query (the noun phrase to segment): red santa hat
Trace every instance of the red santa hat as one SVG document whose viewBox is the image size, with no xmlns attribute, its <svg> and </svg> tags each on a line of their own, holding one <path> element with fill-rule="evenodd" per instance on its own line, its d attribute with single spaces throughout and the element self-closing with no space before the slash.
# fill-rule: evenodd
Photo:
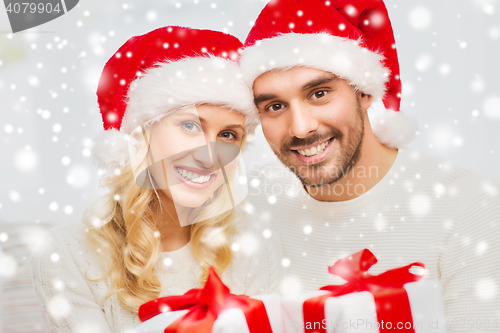
<svg viewBox="0 0 500 333">
<path fill-rule="evenodd" d="M 271 0 L 261 12 L 247 38 L 240 60 L 240 65 L 245 82 L 252 88 L 255 79 L 262 74 L 273 69 L 285 69 L 297 66 L 305 66 L 319 69 L 333 73 L 346 80 L 359 91 L 373 96 L 374 100 L 368 112 L 372 128 L 378 140 L 385 145 L 392 148 L 402 147 L 414 138 L 417 129 L 416 120 L 400 112 L 401 84 L 398 59 L 392 27 L 387 10 L 382 0 Z"/>
<path fill-rule="evenodd" d="M 131 37 L 108 61 L 104 67 L 97 89 L 98 102 L 105 131 L 99 135 L 94 146 L 94 160 L 98 166 L 110 170 L 123 168 L 129 161 L 129 142 L 133 131 L 139 126 L 157 117 L 167 115 L 185 106 L 205 104 L 221 105 L 232 109 L 245 115 L 245 128 L 247 133 L 251 133 L 258 123 L 258 119 L 251 90 L 242 80 L 237 61 L 243 44 L 235 37 L 218 31 L 202 30 L 173 26 L 169 26 L 154 30 L 143 35 Z"/>
</svg>

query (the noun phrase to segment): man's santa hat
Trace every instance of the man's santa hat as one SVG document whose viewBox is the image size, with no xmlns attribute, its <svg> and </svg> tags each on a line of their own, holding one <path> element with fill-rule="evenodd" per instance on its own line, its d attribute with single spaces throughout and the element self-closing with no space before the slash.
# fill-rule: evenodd
<svg viewBox="0 0 500 333">
<path fill-rule="evenodd" d="M 285 69 L 297 66 L 306 66 L 330 72 L 346 80 L 359 91 L 373 96 L 374 100 L 368 112 L 372 128 L 378 140 L 385 145 L 392 148 L 402 147 L 414 138 L 417 129 L 416 120 L 400 112 L 401 84 L 398 59 L 393 32 L 387 10 L 382 0 L 271 0 L 261 12 L 247 38 L 240 60 L 240 65 L 245 82 L 252 88 L 255 79 L 265 72 L 275 69 Z"/>
<path fill-rule="evenodd" d="M 104 127 L 104 131 L 97 138 L 94 148 L 94 159 L 97 165 L 108 170 L 121 169 L 129 163 L 129 142 L 133 139 L 131 135 L 136 128 L 155 118 L 167 115 L 183 107 L 204 104 L 220 105 L 232 109 L 245 115 L 245 131 L 250 134 L 258 123 L 258 119 L 251 90 L 241 79 L 241 74 L 236 62 L 241 52 L 242 44 L 236 37 L 217 31 L 203 30 L 172 26 L 157 29 L 140 36 L 131 37 L 106 63 L 98 85 L 97 96 Z"/>
</svg>

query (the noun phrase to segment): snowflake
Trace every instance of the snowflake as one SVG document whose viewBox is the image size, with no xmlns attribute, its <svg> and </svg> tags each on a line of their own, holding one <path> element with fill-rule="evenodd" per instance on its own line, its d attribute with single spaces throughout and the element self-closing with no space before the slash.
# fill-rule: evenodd
<svg viewBox="0 0 500 333">
<path fill-rule="evenodd" d="M 433 61 L 431 56 L 427 54 L 423 54 L 419 56 L 415 62 L 415 65 L 416 69 L 422 72 L 427 71 L 430 67 L 431 66 Z"/>
<path fill-rule="evenodd" d="M 30 149 L 24 149 L 20 151 L 15 155 L 15 164 L 18 169 L 25 172 L 31 171 L 35 169 L 38 164 L 38 159 L 36 154 Z"/>
<path fill-rule="evenodd" d="M 151 10 L 152 11 L 149 11 L 146 15 L 146 19 L 151 22 L 156 20 L 158 16 L 156 12 Z"/>
<path fill-rule="evenodd" d="M 497 27 L 491 27 L 488 32 L 489 37 L 494 40 L 498 39 L 500 36 L 500 29 Z"/>
<path fill-rule="evenodd" d="M 268 201 L 270 204 L 274 204 L 278 201 L 277 200 L 276 196 L 272 195 L 268 197 Z"/>
<path fill-rule="evenodd" d="M 446 190 L 445 186 L 441 183 L 437 182 L 439 183 L 435 183 L 434 187 L 434 191 L 436 195 L 436 198 L 438 198 L 445 194 Z"/>
<path fill-rule="evenodd" d="M 375 222 L 375 226 L 378 231 L 382 231 L 386 227 L 387 223 L 382 214 L 381 215 L 380 213 Z"/>
<path fill-rule="evenodd" d="M 246 233 L 241 235 L 236 238 L 236 242 L 240 247 L 240 248 L 246 256 L 251 256 L 257 252 L 260 244 L 258 239 L 254 234 L 250 233 Z"/>
<path fill-rule="evenodd" d="M 479 93 L 485 90 L 485 84 L 482 78 L 478 76 L 477 75 L 471 83 L 471 90 L 474 92 Z"/>
<path fill-rule="evenodd" d="M 4 254 L 5 253 L 0 253 L 0 267 L 3 267 L 0 271 L 0 278 L 10 278 L 14 276 L 17 272 L 18 265 L 16 261 L 12 256 Z"/>
<path fill-rule="evenodd" d="M 499 120 L 500 118 L 500 97 L 496 96 L 489 96 L 484 102 L 483 107 L 485 116 L 493 120 Z"/>
<path fill-rule="evenodd" d="M 60 255 L 58 253 L 54 252 L 55 253 L 52 253 L 50 257 L 53 262 L 58 262 L 60 259 Z"/>
<path fill-rule="evenodd" d="M 428 214 L 431 209 L 432 205 L 431 201 L 426 195 L 420 194 L 416 194 L 418 195 L 413 195 L 410 200 L 410 208 L 413 214 L 418 215 L 424 215 Z"/>
<path fill-rule="evenodd" d="M 59 206 L 58 205 L 56 202 L 51 202 L 49 205 L 49 209 L 52 211 L 57 211 Z"/>
<path fill-rule="evenodd" d="M 439 68 L 439 72 L 443 75 L 447 75 L 451 73 L 451 68 L 449 64 L 442 64 Z"/>
<path fill-rule="evenodd" d="M 168 267 L 172 266 L 173 262 L 172 258 L 168 257 L 167 257 L 163 260 L 163 264 L 167 267 Z"/>
<path fill-rule="evenodd" d="M 28 83 L 33 87 L 38 87 L 40 85 L 40 81 L 37 77 L 32 75 L 28 77 Z"/>
<path fill-rule="evenodd" d="M 70 169 L 66 178 L 67 183 L 75 187 L 76 188 L 82 188 L 87 186 L 91 179 L 90 173 L 86 167 L 78 165 L 76 165 Z"/>
<path fill-rule="evenodd" d="M 432 21 L 432 14 L 428 8 L 420 6 L 421 7 L 416 7 L 411 10 L 409 16 L 409 22 L 411 26 L 418 30 L 424 30 L 429 27 Z"/>
<path fill-rule="evenodd" d="M 478 243 L 476 249 L 476 254 L 480 255 L 487 251 L 488 246 L 487 242 L 483 241 L 482 241 Z"/>
<path fill-rule="evenodd" d="M 61 159 L 61 163 L 66 166 L 70 164 L 71 163 L 71 159 L 67 156 L 65 156 Z"/>
<path fill-rule="evenodd" d="M 14 128 L 13 127 L 11 124 L 6 124 L 4 127 L 4 131 L 8 134 L 12 133 Z"/>
<path fill-rule="evenodd" d="M 237 252 L 240 250 L 240 245 L 237 243 L 233 243 L 231 246 L 232 251 Z"/>
<path fill-rule="evenodd" d="M 22 198 L 21 197 L 20 193 L 16 191 L 10 191 L 8 195 L 9 195 L 9 197 L 12 201 L 16 203 L 20 202 Z"/>
<path fill-rule="evenodd" d="M 70 303 L 68 301 L 65 297 L 61 295 L 58 295 L 49 300 L 48 305 L 48 310 L 51 315 L 55 318 L 59 318 L 64 317 L 70 313 L 71 309 Z"/>
<path fill-rule="evenodd" d="M 495 298 L 497 293 L 497 286 L 494 280 L 493 280 L 489 278 L 485 278 L 478 280 L 476 283 L 476 295 L 481 299 L 486 300 Z"/>
<path fill-rule="evenodd" d="M 282 266 L 285 267 L 289 267 L 291 263 L 290 259 L 286 258 L 283 258 L 281 262 Z"/>
<path fill-rule="evenodd" d="M 72 206 L 68 205 L 67 204 L 64 208 L 64 212 L 68 215 L 71 215 L 73 212 L 74 211 Z"/>
<path fill-rule="evenodd" d="M 263 232 L 263 237 L 266 238 L 270 238 L 272 235 L 272 231 L 268 229 L 265 229 Z M 1 237 L 0 239 L 1 241 Z"/>
</svg>

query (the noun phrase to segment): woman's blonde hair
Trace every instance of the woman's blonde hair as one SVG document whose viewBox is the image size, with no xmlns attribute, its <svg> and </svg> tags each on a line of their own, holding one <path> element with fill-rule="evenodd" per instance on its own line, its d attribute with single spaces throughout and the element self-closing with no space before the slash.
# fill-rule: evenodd
<svg viewBox="0 0 500 333">
<path fill-rule="evenodd" d="M 156 205 L 162 207 L 162 201 L 156 189 L 149 189 L 136 184 L 137 176 L 141 170 L 147 170 L 147 161 L 148 145 L 146 141 L 150 136 L 152 126 L 158 119 L 142 127 L 142 131 L 134 132 L 136 154 L 132 154 L 131 162 L 122 170 L 110 171 L 103 175 L 100 181 L 100 187 L 107 187 L 109 191 L 91 205 L 84 215 L 83 221 L 88 227 L 87 236 L 91 243 L 107 260 L 109 265 L 107 273 L 99 279 L 89 281 L 97 282 L 109 277 L 110 281 L 107 297 L 115 293 L 124 305 L 135 311 L 145 302 L 160 297 L 161 283 L 156 274 L 156 269 L 162 250 L 155 212 Z M 230 246 L 230 240 L 235 231 L 233 223 L 234 215 L 233 209 L 220 214 L 230 198 L 224 194 L 224 187 L 219 187 L 203 207 L 194 209 L 189 216 L 201 222 L 191 224 L 190 242 L 195 257 L 203 268 L 204 273 L 200 278 L 200 284 L 206 280 L 208 267 L 213 266 L 219 274 L 226 269 L 232 260 L 232 252 Z"/>
</svg>

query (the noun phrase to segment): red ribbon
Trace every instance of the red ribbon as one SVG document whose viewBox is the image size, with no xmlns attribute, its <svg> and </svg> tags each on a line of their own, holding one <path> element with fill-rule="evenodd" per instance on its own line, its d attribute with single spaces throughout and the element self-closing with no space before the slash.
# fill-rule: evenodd
<svg viewBox="0 0 500 333">
<path fill-rule="evenodd" d="M 409 272 L 410 268 L 414 266 L 425 268 L 424 264 L 416 262 L 406 266 L 389 270 L 378 275 L 371 275 L 367 273 L 368 269 L 377 262 L 376 257 L 367 248 L 346 258 L 338 260 L 334 265 L 328 268 L 330 274 L 337 275 L 346 280 L 346 284 L 325 286 L 319 289 L 331 292 L 325 295 L 306 300 L 303 305 L 305 333 L 325 332 L 323 322 L 325 318 L 324 305 L 328 298 L 339 296 L 354 292 L 367 291 L 373 294 L 375 300 L 377 317 L 380 327 L 380 332 L 387 332 L 396 329 L 397 322 L 402 322 L 403 327 L 397 332 L 414 332 L 412 316 L 407 293 L 403 287 L 406 283 L 418 281 L 422 278 Z M 408 329 L 403 326 L 408 322 L 413 325 Z M 382 321 L 386 323 L 391 322 L 392 327 L 387 325 L 381 325 Z M 319 325 L 320 329 L 315 328 L 314 324 Z"/>
<path fill-rule="evenodd" d="M 168 311 L 189 310 L 186 314 L 175 321 L 164 330 L 165 333 L 210 333 L 213 327 L 215 321 L 222 310 L 229 308 L 239 308 L 244 312 L 250 333 L 272 333 L 272 331 L 265 307 L 262 301 L 251 298 L 245 295 L 237 295 L 231 294 L 228 287 L 224 285 L 211 266 L 210 266 L 207 281 L 203 289 L 191 289 L 183 295 L 177 296 L 168 296 L 150 301 L 140 306 L 138 315 L 141 321 L 145 321 L 163 312 Z"/>
</svg>

